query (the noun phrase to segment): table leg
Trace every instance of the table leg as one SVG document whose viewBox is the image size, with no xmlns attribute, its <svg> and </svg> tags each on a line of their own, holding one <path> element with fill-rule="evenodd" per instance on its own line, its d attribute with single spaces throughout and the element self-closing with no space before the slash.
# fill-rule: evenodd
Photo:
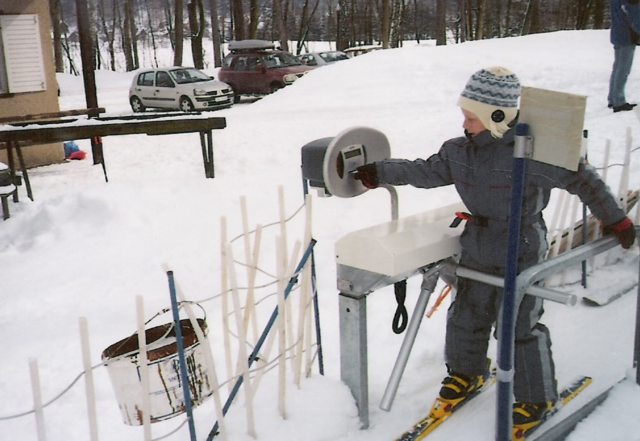
<svg viewBox="0 0 640 441">
<path fill-rule="evenodd" d="M 18 142 L 15 142 L 16 151 L 24 180 L 25 181 L 25 185 L 29 199 L 34 200 L 32 192 L 28 175 L 27 169 L 25 165 L 22 153 L 21 148 Z"/>
</svg>

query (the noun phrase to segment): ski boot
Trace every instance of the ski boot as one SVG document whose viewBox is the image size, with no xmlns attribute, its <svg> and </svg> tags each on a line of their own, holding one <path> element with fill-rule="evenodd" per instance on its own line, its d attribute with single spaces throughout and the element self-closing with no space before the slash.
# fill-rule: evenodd
<svg viewBox="0 0 640 441">
<path fill-rule="evenodd" d="M 547 402 L 535 403 L 516 402 L 513 406 L 513 440 L 520 440 L 524 439 L 525 435 L 545 421 L 549 414 L 554 409 L 554 404 L 551 400 Z"/>
<path fill-rule="evenodd" d="M 442 386 L 438 396 L 430 412 L 430 416 L 437 418 L 441 418 L 446 414 L 450 413 L 463 402 L 470 397 L 474 396 L 484 385 L 486 380 L 489 376 L 489 373 L 471 378 L 462 374 L 451 372 L 442 382 Z"/>
</svg>

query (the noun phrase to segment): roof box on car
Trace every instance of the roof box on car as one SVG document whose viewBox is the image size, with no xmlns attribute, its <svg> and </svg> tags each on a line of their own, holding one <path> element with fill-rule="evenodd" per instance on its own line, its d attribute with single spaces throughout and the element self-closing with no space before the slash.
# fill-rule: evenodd
<svg viewBox="0 0 640 441">
<path fill-rule="evenodd" d="M 274 49 L 276 45 L 272 42 L 263 40 L 250 39 L 252 40 L 229 41 L 229 50 L 233 52 L 253 50 L 257 50 Z"/>
</svg>

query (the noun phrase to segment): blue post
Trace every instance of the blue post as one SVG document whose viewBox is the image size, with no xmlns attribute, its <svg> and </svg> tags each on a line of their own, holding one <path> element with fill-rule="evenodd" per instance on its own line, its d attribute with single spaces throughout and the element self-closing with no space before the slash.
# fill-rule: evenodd
<svg viewBox="0 0 640 441">
<path fill-rule="evenodd" d="M 258 354 L 277 318 L 278 314 L 277 306 L 273 311 L 271 316 L 252 352 L 249 357 L 248 363 L 249 367 L 258 359 Z M 312 239 L 295 270 L 294 275 L 289 281 L 284 293 L 285 300 L 287 299 L 291 291 L 297 282 L 297 274 L 300 272 L 311 255 L 316 241 Z M 237 380 L 229 396 L 222 409 L 224 416 L 227 413 L 244 380 L 244 376 L 240 376 Z M 211 441 L 218 433 L 219 422 L 216 421 L 207 438 L 207 441 Z"/>
<path fill-rule="evenodd" d="M 176 337 L 181 385 L 183 392 L 183 396 L 188 423 L 191 441 L 196 441 L 196 435 L 195 426 L 192 413 L 192 405 L 189 381 L 184 350 L 184 344 L 180 322 L 175 283 L 172 271 L 168 271 L 167 274 L 169 286 L 172 310 Z"/>
<path fill-rule="evenodd" d="M 512 174 L 512 195 L 509 222 L 509 231 L 504 290 L 502 301 L 502 313 L 499 326 L 498 349 L 496 435 L 496 441 L 512 441 L 512 421 L 515 327 L 518 310 L 518 305 L 516 288 L 517 284 L 519 248 L 522 206 L 525 178 L 525 150 L 529 128 L 527 124 L 517 124 L 516 129 L 516 136 Z"/>
</svg>

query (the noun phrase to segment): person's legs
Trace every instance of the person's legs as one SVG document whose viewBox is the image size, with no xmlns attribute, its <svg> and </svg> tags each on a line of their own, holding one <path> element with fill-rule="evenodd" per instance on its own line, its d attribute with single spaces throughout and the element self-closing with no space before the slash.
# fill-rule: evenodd
<svg viewBox="0 0 640 441">
<path fill-rule="evenodd" d="M 450 308 L 448 313 L 445 348 L 445 355 L 447 366 L 450 372 L 466 375 L 471 378 L 485 374 L 487 369 L 487 351 L 493 323 L 496 317 L 495 304 L 496 288 L 485 284 L 467 279 L 458 279 L 458 288 L 455 299 Z"/>
<path fill-rule="evenodd" d="M 632 67 L 635 50 L 635 46 L 630 45 L 628 46 L 618 46 L 614 47 L 614 61 L 611 74 L 609 88 L 608 102 L 611 107 L 618 107 L 626 104 L 625 89 L 627 79 Z"/>
<path fill-rule="evenodd" d="M 541 298 L 529 295 L 525 295 L 521 303 L 516 324 L 514 393 L 516 402 L 537 403 L 557 400 L 557 386 L 555 376 L 555 367 L 552 357 L 549 329 L 538 321 L 543 313 L 543 302 Z"/>
</svg>

